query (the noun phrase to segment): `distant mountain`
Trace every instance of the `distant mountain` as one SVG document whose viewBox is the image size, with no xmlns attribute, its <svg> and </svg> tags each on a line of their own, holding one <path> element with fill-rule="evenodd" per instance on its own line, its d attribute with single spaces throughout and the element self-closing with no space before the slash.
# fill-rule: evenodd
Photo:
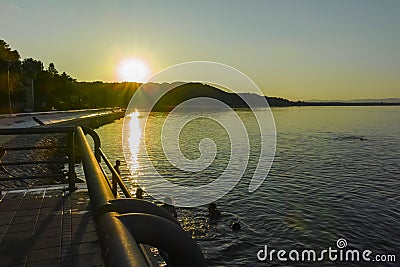
<svg viewBox="0 0 400 267">
<path fill-rule="evenodd" d="M 267 100 L 269 105 L 273 107 L 280 106 L 294 106 L 298 102 L 293 102 L 286 99 L 275 97 L 268 97 L 250 93 L 239 93 L 241 94 L 230 93 L 209 85 L 196 82 L 188 83 L 181 83 L 164 83 L 160 84 L 156 83 L 150 83 L 142 85 L 141 99 L 139 108 L 146 108 L 151 106 L 152 99 L 159 99 L 156 104 L 152 109 L 154 111 L 168 111 L 188 100 L 201 97 L 212 98 L 220 101 L 232 108 L 249 108 L 248 103 L 253 107 L 265 107 L 266 103 L 265 100 Z M 216 106 L 209 106 L 211 105 L 215 105 L 215 102 L 205 101 L 201 102 L 197 101 L 196 107 L 205 109 L 210 108 L 216 108 Z M 171 89 L 166 94 L 165 91 Z"/>
<path fill-rule="evenodd" d="M 298 101 L 294 102 L 283 98 L 265 96 L 249 93 L 231 93 L 207 84 L 196 82 L 182 83 L 184 82 L 175 82 L 173 83 L 147 83 L 142 86 L 141 98 L 138 102 L 137 108 L 146 109 L 151 108 L 152 111 L 169 111 L 188 100 L 202 97 L 214 99 L 224 103 L 231 108 L 249 108 L 249 104 L 253 108 L 261 108 L 266 106 L 266 99 L 270 107 L 310 106 L 365 106 L 388 105 L 400 105 L 400 98 L 372 99 L 336 100 L 320 100 Z M 195 106 L 185 107 L 190 109 L 194 108 L 215 110 L 223 107 L 221 105 L 211 101 L 197 99 Z M 155 105 L 152 104 L 154 100 L 157 101 Z"/>
<path fill-rule="evenodd" d="M 334 103 L 332 102 L 339 103 L 400 103 L 400 98 L 383 98 L 381 99 L 362 99 L 344 100 L 317 100 L 315 99 L 311 100 L 307 100 L 304 102 L 309 102 L 328 103 Z"/>
</svg>

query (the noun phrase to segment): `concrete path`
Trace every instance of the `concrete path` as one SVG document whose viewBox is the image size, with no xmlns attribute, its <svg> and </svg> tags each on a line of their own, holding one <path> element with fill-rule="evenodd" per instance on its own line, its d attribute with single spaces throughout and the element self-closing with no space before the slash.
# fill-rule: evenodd
<svg viewBox="0 0 400 267">
<path fill-rule="evenodd" d="M 29 113 L 7 114 L 0 115 L 0 129 L 17 128 L 26 128 L 38 126 L 43 125 L 49 125 L 62 122 L 72 121 L 72 120 L 88 118 L 100 116 L 107 114 L 111 114 L 118 109 L 108 109 L 89 109 L 83 110 L 61 111 L 39 112 Z"/>
<path fill-rule="evenodd" d="M 77 191 L 71 194 L 66 190 L 67 185 L 5 191 L 0 194 L 0 266 L 104 266 L 102 258 L 94 221 L 90 208 L 90 203 L 86 185 L 79 183 Z"/>
</svg>

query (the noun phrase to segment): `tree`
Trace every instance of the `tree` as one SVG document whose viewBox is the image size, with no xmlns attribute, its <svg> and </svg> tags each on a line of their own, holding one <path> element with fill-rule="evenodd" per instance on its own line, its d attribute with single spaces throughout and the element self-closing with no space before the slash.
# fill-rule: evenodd
<svg viewBox="0 0 400 267">
<path fill-rule="evenodd" d="M 46 69 L 41 61 L 30 58 L 25 59 L 21 62 L 18 51 L 12 50 L 5 40 L 0 40 L 0 113 L 6 113 L 10 112 L 10 102 L 12 102 L 12 112 L 18 112 L 32 108 L 31 101 L 34 94 L 35 111 L 47 111 L 53 108 L 60 110 L 77 109 L 81 108 L 127 106 L 131 97 L 140 85 L 139 83 L 114 83 L 92 82 L 79 82 L 65 72 L 59 73 L 54 63 L 50 63 Z M 31 90 L 33 85 L 34 90 Z"/>
<path fill-rule="evenodd" d="M 26 59 L 24 59 L 22 63 L 22 68 L 23 74 L 31 78 L 36 78 L 37 74 L 44 70 L 43 63 L 40 61 L 30 58 Z"/>
<path fill-rule="evenodd" d="M 47 71 L 54 76 L 58 75 L 58 71 L 57 71 L 55 66 L 54 63 L 50 63 L 48 67 Z"/>
<path fill-rule="evenodd" d="M 19 53 L 15 50 L 11 50 L 11 49 L 7 43 L 3 40 L 0 39 L 0 61 L 1 63 L 6 62 L 14 62 L 19 61 L 20 57 Z"/>
<path fill-rule="evenodd" d="M 44 72 L 44 69 L 43 64 L 41 61 L 30 58 L 26 58 L 28 59 L 24 59 L 21 65 L 21 69 L 23 76 L 24 76 L 22 80 L 23 80 L 25 87 L 26 108 L 35 110 L 36 106 L 38 106 L 34 104 L 40 99 L 40 95 L 35 94 L 35 89 L 34 89 L 37 85 L 37 78 L 39 74 Z M 36 89 L 36 93 L 38 92 Z"/>
<path fill-rule="evenodd" d="M 15 98 L 12 96 L 21 96 L 21 90 L 22 86 L 20 74 L 20 56 L 18 51 L 11 49 L 8 44 L 4 40 L 0 40 L 0 113 L 11 112 L 11 101 Z"/>
</svg>

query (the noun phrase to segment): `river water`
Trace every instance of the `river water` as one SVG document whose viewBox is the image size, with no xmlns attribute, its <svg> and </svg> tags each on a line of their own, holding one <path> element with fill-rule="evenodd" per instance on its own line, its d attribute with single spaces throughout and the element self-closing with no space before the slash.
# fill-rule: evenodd
<svg viewBox="0 0 400 267">
<path fill-rule="evenodd" d="M 277 140 L 275 157 L 269 175 L 257 191 L 249 193 L 248 186 L 256 165 L 260 143 L 258 129 L 251 112 L 244 110 L 236 111 L 241 119 L 246 122 L 251 147 L 250 160 L 242 178 L 233 190 L 216 202 L 222 214 L 221 220 L 211 225 L 207 218 L 207 207 L 187 208 L 178 208 L 178 218 L 181 224 L 199 244 L 210 266 L 362 266 L 366 265 L 381 266 L 375 262 L 337 260 L 332 262 L 326 257 L 320 262 L 289 260 L 285 262 L 279 261 L 276 255 L 263 261 L 257 260 L 257 252 L 267 246 L 268 250 L 299 250 L 312 249 L 318 253 L 330 247 L 338 249 L 337 240 L 341 238 L 347 240 L 347 246 L 341 249 L 371 250 L 373 255 L 396 255 L 398 265 L 400 258 L 400 107 L 292 107 L 272 109 L 276 125 Z M 199 158 L 199 141 L 210 137 L 216 144 L 218 151 L 214 162 L 205 170 L 197 173 L 181 172 L 166 160 L 158 137 L 167 113 L 152 113 L 147 121 L 152 121 L 146 128 L 143 123 L 144 117 L 140 113 L 127 117 L 125 123 L 130 124 L 132 133 L 124 133 L 137 141 L 136 157 L 129 159 L 129 164 L 135 168 L 132 172 L 128 171 L 122 148 L 123 119 L 102 127 L 96 130 L 101 137 L 103 149 L 110 160 L 120 159 L 122 163 L 122 176 L 133 193 L 137 187 L 136 180 L 151 178 L 153 174 L 149 172 L 140 140 L 144 140 L 157 171 L 174 183 L 196 185 L 207 183 L 218 177 L 227 166 L 230 155 L 229 134 L 221 126 L 209 119 L 201 118 L 187 125 L 180 134 L 180 143 L 183 155 L 190 159 Z M 218 112 L 199 114 L 200 117 L 225 117 L 223 110 Z M 241 231 L 232 231 L 230 225 L 237 220 L 242 226 Z M 147 194 L 145 199 L 152 200 Z"/>
</svg>

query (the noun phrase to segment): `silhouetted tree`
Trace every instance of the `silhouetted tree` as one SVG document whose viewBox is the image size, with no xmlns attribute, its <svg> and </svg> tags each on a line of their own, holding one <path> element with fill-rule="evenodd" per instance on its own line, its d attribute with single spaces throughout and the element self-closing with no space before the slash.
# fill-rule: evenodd
<svg viewBox="0 0 400 267">
<path fill-rule="evenodd" d="M 9 94 L 11 94 L 10 97 L 12 101 L 21 97 L 21 91 L 22 85 L 20 81 L 20 56 L 17 50 L 12 50 L 9 46 L 4 40 L 0 40 L 0 112 L 9 112 Z"/>
<path fill-rule="evenodd" d="M 22 62 L 22 70 L 23 74 L 27 76 L 32 78 L 36 78 L 37 74 L 43 71 L 44 69 L 43 63 L 40 61 L 30 58 L 26 59 L 25 58 Z"/>
<path fill-rule="evenodd" d="M 47 71 L 54 76 L 58 75 L 58 71 L 57 71 L 55 66 L 54 63 L 50 63 L 48 67 Z"/>
</svg>

